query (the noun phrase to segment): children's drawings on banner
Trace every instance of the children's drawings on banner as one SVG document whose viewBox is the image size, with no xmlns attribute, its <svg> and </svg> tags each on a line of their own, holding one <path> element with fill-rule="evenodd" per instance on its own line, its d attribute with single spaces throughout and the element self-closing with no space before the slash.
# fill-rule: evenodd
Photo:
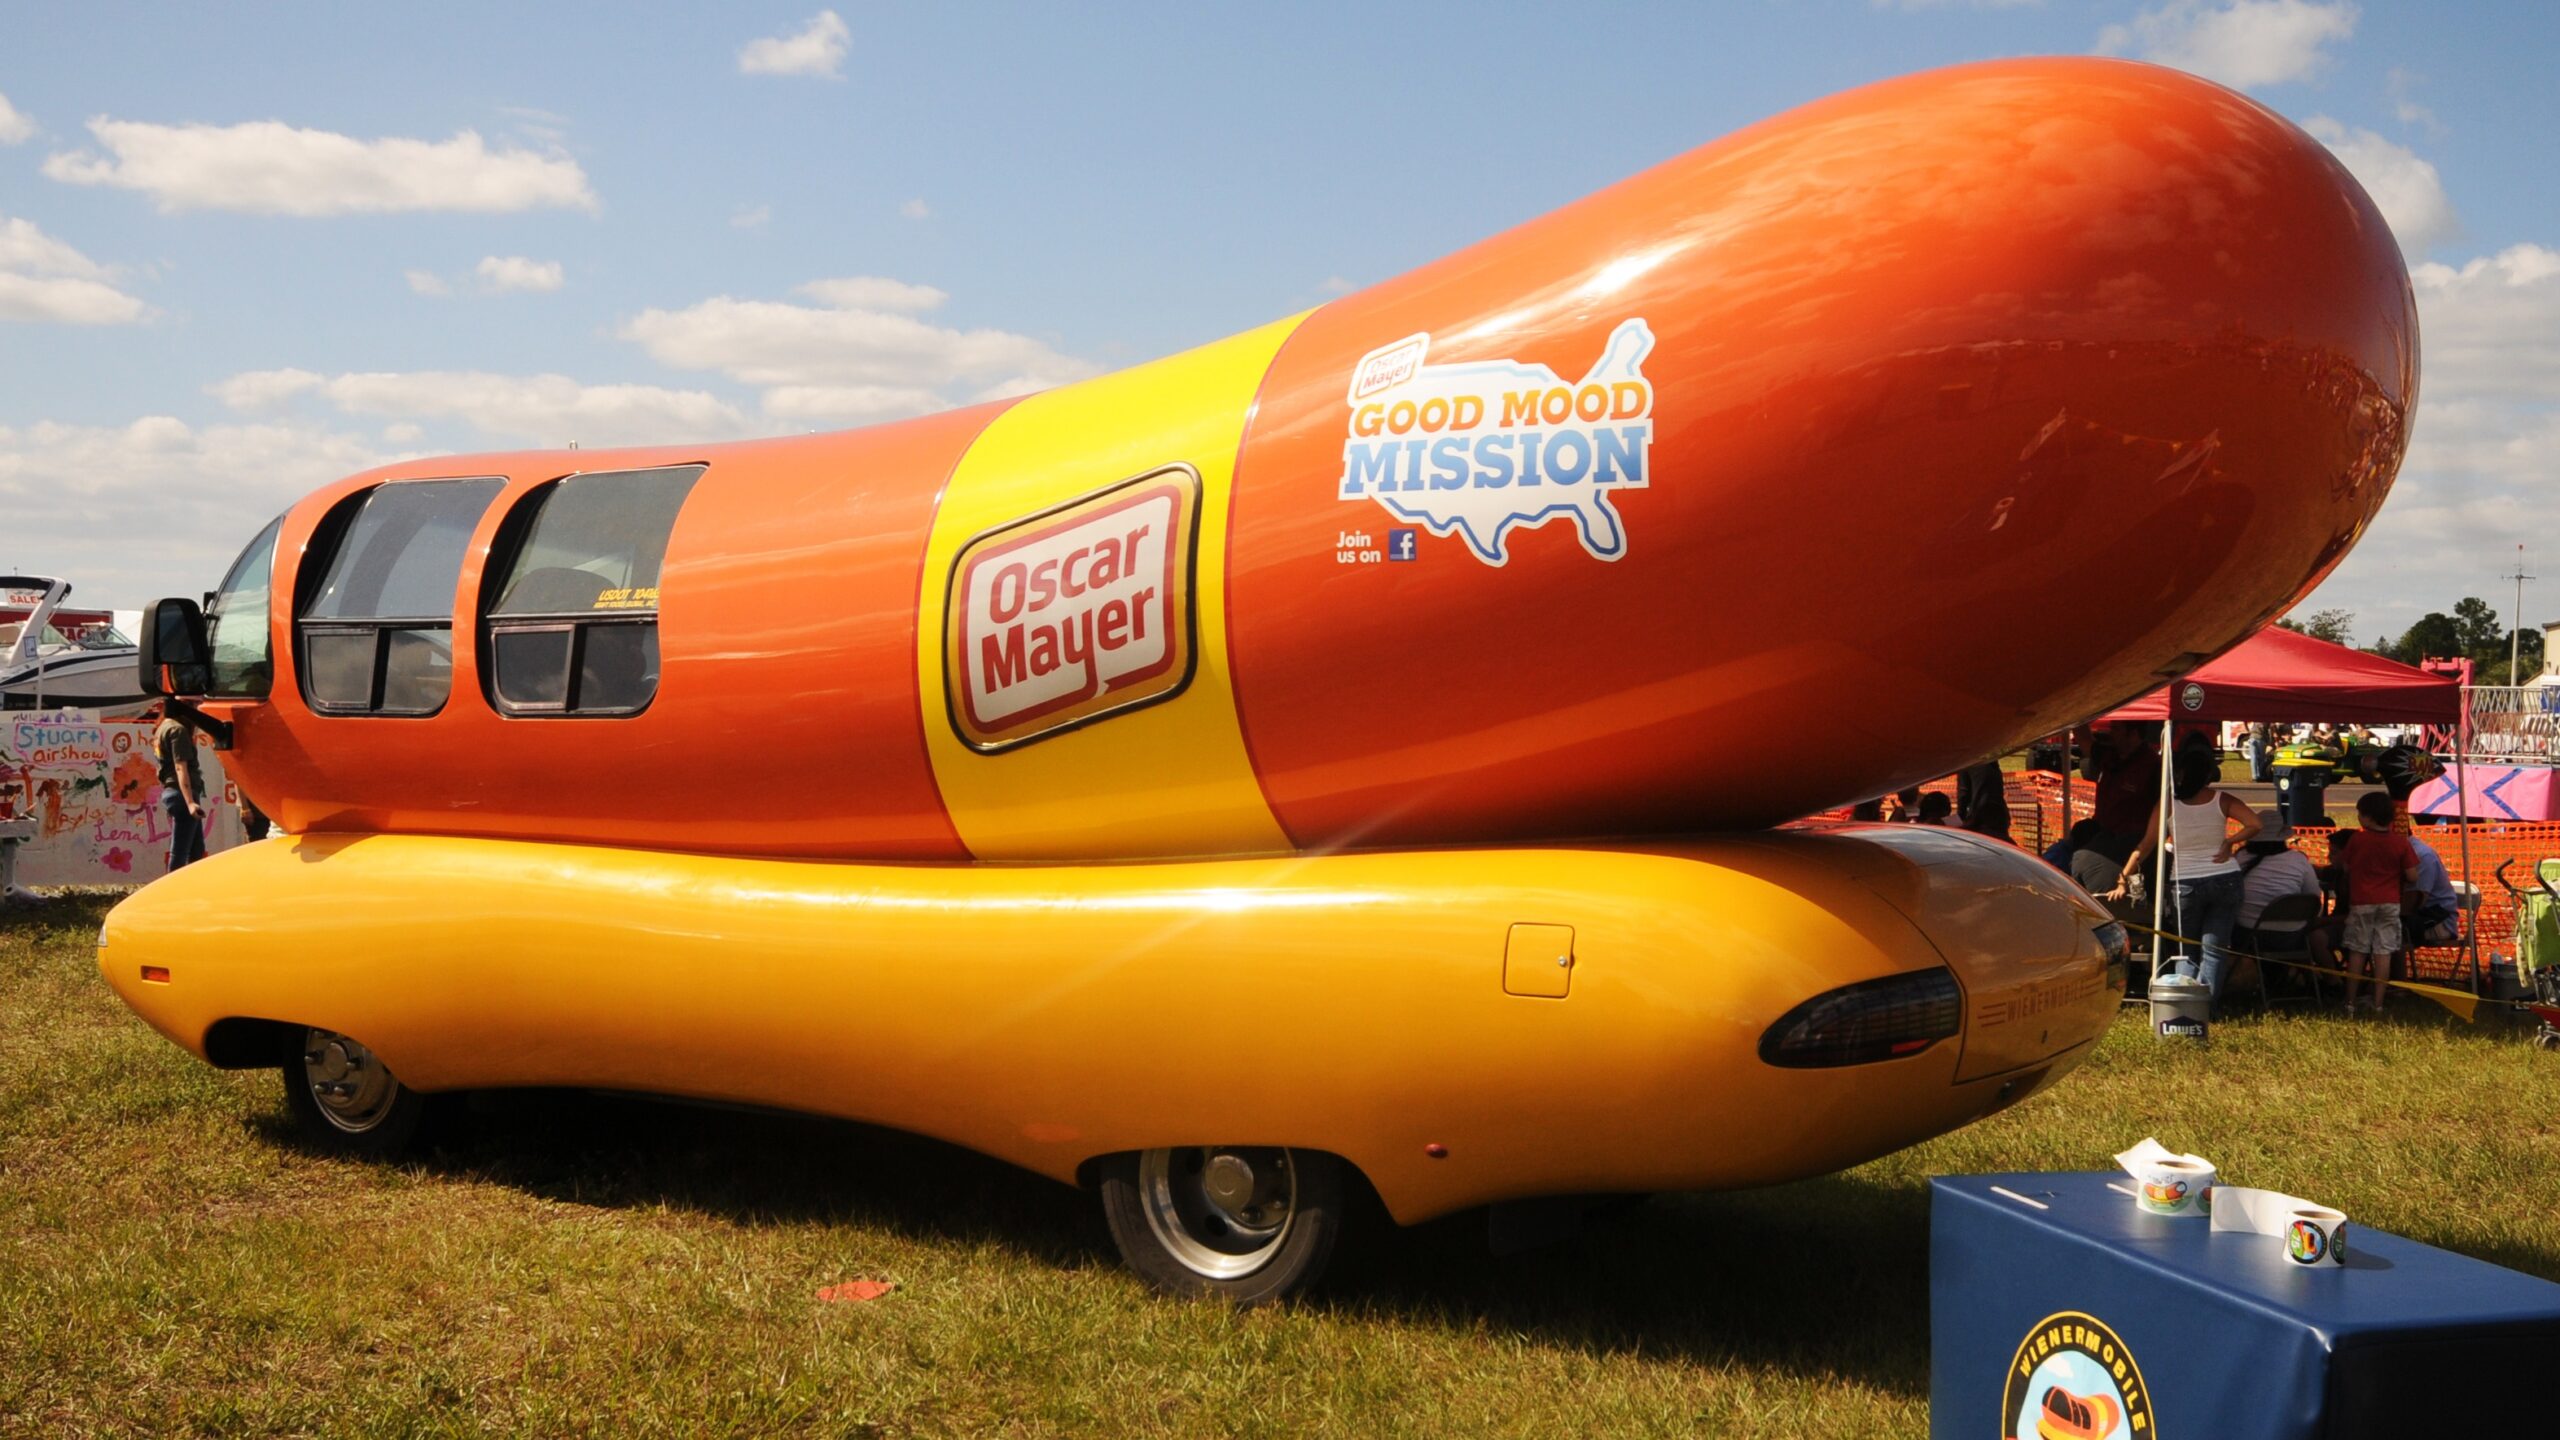
<svg viewBox="0 0 2560 1440">
<path fill-rule="evenodd" d="M 151 743 L 153 723 L 140 720 L 104 720 L 85 710 L 0 713 L 0 819 L 33 818 L 37 834 L 16 849 L 14 880 L 18 886 L 136 885 L 165 874 L 172 824 Z M 197 745 L 205 783 L 208 852 L 239 842 L 238 799 L 210 746 Z"/>
</svg>

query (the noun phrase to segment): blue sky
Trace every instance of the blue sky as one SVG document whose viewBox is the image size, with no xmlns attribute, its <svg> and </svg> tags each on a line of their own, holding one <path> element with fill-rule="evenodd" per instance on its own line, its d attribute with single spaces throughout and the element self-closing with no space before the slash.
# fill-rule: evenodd
<svg viewBox="0 0 2560 1440">
<path fill-rule="evenodd" d="M 2560 52 L 2560 5 L 2319 0 L 2051 0 L 1985 4 L 1810 0 L 1678 5 L 812 5 L 707 6 L 9 7 L 0 31 L 0 564 L 57 572 L 115 606 L 204 588 L 263 519 L 319 482 L 395 455 L 530 444 L 723 437 L 841 427 L 1077 378 L 1203 342 L 1396 273 L 1769 114 L 1875 78 L 1983 57 L 2100 50 L 2163 60 L 2239 85 L 2329 141 L 2376 193 L 2417 269 L 2427 358 L 2415 453 L 2380 524 L 2312 604 L 2349 607 L 2365 641 L 2473 592 L 2507 608 L 2497 573 L 2546 512 L 2560 429 L 2560 104 L 2545 72 Z M 2547 601 L 2527 595 L 2530 620 L 2560 615 L 2560 553 Z"/>
</svg>

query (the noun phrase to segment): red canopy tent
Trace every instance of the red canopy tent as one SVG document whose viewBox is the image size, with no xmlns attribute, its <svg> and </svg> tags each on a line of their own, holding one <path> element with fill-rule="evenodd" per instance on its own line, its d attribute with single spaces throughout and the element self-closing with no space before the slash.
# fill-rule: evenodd
<svg viewBox="0 0 2560 1440">
<path fill-rule="evenodd" d="M 2463 716 L 2462 688 L 2456 679 L 2272 626 L 2178 680 L 2096 718 L 2095 723 L 2249 722 L 2418 723 L 2459 727 Z M 2159 928 L 2168 884 L 2166 836 L 2171 752 L 2164 729 L 2160 799 L 2156 818 L 2161 830 L 2153 897 L 2155 968 L 2160 960 Z M 2474 991 L 2480 987 L 2475 937 L 2466 923 L 2463 947 L 2470 952 Z M 2461 835 L 2461 871 L 2469 885 L 2468 814 Z M 2456 743 L 2455 764 L 2461 768 L 2465 746 Z"/>
<path fill-rule="evenodd" d="M 2462 708 L 2460 686 L 2453 677 L 2432 674 L 2373 654 L 2271 626 L 2175 682 L 2099 717 L 2097 721 L 2202 721 L 2376 723 L 2420 722 L 2450 726 L 2458 722 Z"/>
</svg>

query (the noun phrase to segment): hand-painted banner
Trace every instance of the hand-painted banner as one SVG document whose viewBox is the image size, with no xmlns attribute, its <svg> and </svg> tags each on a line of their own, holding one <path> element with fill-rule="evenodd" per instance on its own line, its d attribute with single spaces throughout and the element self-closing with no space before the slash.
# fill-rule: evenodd
<svg viewBox="0 0 2560 1440">
<path fill-rule="evenodd" d="M 0 820 L 31 816 L 37 823 L 36 837 L 17 846 L 13 880 L 18 887 L 139 885 L 165 873 L 172 827 L 151 743 L 152 722 L 100 719 L 92 711 L 12 712 L 0 717 Z M 220 850 L 241 841 L 238 799 L 214 751 L 199 743 L 207 800 L 207 849 Z"/>
</svg>

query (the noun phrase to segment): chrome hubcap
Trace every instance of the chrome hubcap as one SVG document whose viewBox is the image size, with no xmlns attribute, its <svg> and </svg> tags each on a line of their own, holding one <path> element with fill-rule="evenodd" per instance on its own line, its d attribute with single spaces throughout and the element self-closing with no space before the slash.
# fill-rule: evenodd
<svg viewBox="0 0 2560 1440">
<path fill-rule="evenodd" d="M 1289 1150 L 1275 1147 L 1189 1147 L 1144 1151 L 1139 1160 L 1139 1186 L 1149 1227 L 1166 1251 L 1186 1267 L 1209 1279 L 1234 1279 L 1254 1272 L 1270 1261 L 1291 1232 L 1296 1212 L 1295 1168 Z"/>
<path fill-rule="evenodd" d="M 400 1095 L 399 1083 L 373 1054 L 358 1042 L 334 1032 L 310 1028 L 306 1033 L 303 1062 L 304 1082 L 321 1115 L 335 1128 L 348 1134 L 362 1134 L 381 1124 Z"/>
</svg>

